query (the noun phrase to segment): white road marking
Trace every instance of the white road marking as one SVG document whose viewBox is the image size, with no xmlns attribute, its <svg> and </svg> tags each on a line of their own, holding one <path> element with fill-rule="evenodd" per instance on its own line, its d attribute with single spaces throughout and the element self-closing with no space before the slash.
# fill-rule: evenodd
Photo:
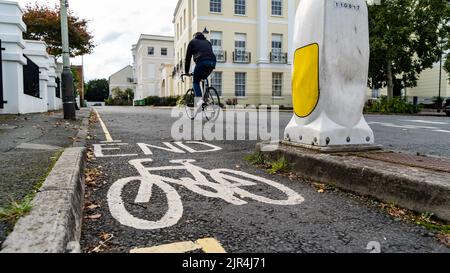
<svg viewBox="0 0 450 273">
<path fill-rule="evenodd" d="M 107 142 L 114 142 L 114 140 L 112 138 L 110 133 L 105 124 L 101 118 L 100 115 L 96 109 L 94 109 L 95 112 L 97 116 L 103 131 L 105 135 L 105 138 Z"/>
<path fill-rule="evenodd" d="M 448 133 L 450 133 L 450 131 L 448 130 L 435 130 L 434 132 Z"/>
<path fill-rule="evenodd" d="M 57 146 L 39 144 L 27 143 L 23 143 L 15 148 L 19 149 L 23 149 L 36 150 L 47 150 L 51 151 L 54 150 L 58 150 L 62 148 Z"/>
<path fill-rule="evenodd" d="M 418 123 L 434 124 L 437 125 L 447 125 L 450 123 L 444 122 L 437 122 L 433 121 L 419 120 L 406 120 L 406 121 Z"/>
<path fill-rule="evenodd" d="M 138 156 L 138 154 L 124 154 L 108 155 L 104 155 L 103 152 L 104 151 L 119 150 L 121 149 L 117 147 L 119 146 L 124 146 L 128 145 L 128 143 L 124 143 L 112 142 L 108 144 L 93 144 L 94 152 L 95 157 L 99 158 L 106 157 L 129 157 Z M 113 148 L 104 148 L 106 147 L 111 147 Z M 115 149 L 114 146 L 115 146 L 116 146 Z"/>
<path fill-rule="evenodd" d="M 437 130 L 441 128 L 436 127 L 427 126 L 409 125 L 399 125 L 391 123 L 375 122 L 370 122 L 369 125 L 378 125 L 386 127 L 396 128 L 405 129 L 411 129 L 413 130 L 418 129 Z"/>
<path fill-rule="evenodd" d="M 137 143 L 137 144 L 141 149 L 144 153 L 146 155 L 153 155 L 153 153 L 150 148 L 152 148 L 180 154 L 184 154 L 186 153 L 182 150 L 176 147 L 172 144 L 168 142 L 163 142 L 163 144 L 167 147 L 162 147 L 148 144 L 142 143 Z"/>
<path fill-rule="evenodd" d="M 218 151 L 222 150 L 222 148 L 208 143 L 195 141 L 189 141 L 184 144 L 181 142 L 176 142 L 176 144 L 187 151 L 191 153 L 206 153 Z M 206 146 L 212 149 L 207 150 L 196 150 L 186 145 L 187 144 L 194 144 Z"/>
<path fill-rule="evenodd" d="M 140 176 L 121 179 L 114 183 L 109 190 L 107 198 L 111 214 L 115 219 L 123 225 L 142 230 L 150 230 L 166 228 L 175 225 L 182 218 L 183 212 L 183 205 L 180 196 L 176 190 L 171 184 L 179 185 L 193 192 L 206 197 L 221 199 L 228 203 L 235 205 L 244 205 L 249 203 L 245 199 L 250 199 L 268 204 L 284 206 L 294 205 L 298 205 L 304 202 L 304 198 L 296 192 L 282 184 L 260 177 L 239 171 L 224 169 L 219 169 L 209 170 L 193 165 L 195 161 L 191 159 L 181 160 L 172 160 L 171 163 L 179 165 L 149 168 L 145 166 L 154 161 L 151 159 L 137 159 L 129 162 L 139 172 Z M 124 204 L 132 205 L 131 201 L 125 202 L 123 199 L 123 190 L 130 182 L 140 182 L 140 186 L 134 201 L 135 204 L 146 204 L 151 203 L 152 195 L 154 187 L 157 187 L 164 192 L 168 208 L 166 213 L 161 219 L 154 221 L 141 219 L 130 214 Z M 244 189 L 244 188 L 258 185 L 258 183 L 269 185 L 285 195 L 285 199 L 280 200 L 254 194 Z M 191 177 L 174 178 L 153 174 L 154 172 L 163 171 L 173 171 L 176 170 L 184 170 L 190 173 Z"/>
</svg>

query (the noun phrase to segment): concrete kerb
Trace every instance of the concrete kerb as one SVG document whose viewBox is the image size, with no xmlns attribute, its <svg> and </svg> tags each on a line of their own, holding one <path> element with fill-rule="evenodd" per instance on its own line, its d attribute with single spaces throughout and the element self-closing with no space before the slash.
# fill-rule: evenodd
<svg viewBox="0 0 450 273">
<path fill-rule="evenodd" d="M 381 161 L 343 154 L 326 154 L 310 151 L 300 148 L 281 144 L 276 151 L 261 151 L 262 144 L 258 144 L 256 149 L 274 160 L 282 156 L 292 163 L 293 170 L 303 177 L 312 181 L 327 184 L 365 196 L 370 196 L 389 203 L 394 203 L 402 207 L 421 213 L 434 213 L 437 217 L 450 222 L 450 173 L 440 172 L 394 164 Z"/>
<path fill-rule="evenodd" d="M 81 229 L 83 213 L 84 195 L 84 170 L 86 162 L 86 147 L 84 147 L 85 141 L 81 139 L 87 131 L 88 127 L 88 116 L 83 116 L 82 127 L 78 134 L 80 138 L 78 142 L 74 143 L 74 147 L 65 149 L 41 188 L 32 202 L 33 209 L 30 214 L 20 219 L 16 224 L 13 231 L 2 245 L 3 248 L 0 253 L 79 253 L 81 250 L 79 243 L 81 235 Z"/>
</svg>

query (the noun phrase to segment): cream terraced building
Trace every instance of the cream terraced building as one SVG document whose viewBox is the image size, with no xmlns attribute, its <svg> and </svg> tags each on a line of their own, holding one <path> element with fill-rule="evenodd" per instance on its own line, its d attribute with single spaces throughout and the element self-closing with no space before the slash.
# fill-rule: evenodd
<svg viewBox="0 0 450 273">
<path fill-rule="evenodd" d="M 181 82 L 178 76 L 184 72 L 185 55 L 187 47 L 194 33 L 208 31 L 207 38 L 211 41 L 218 61 L 215 72 L 211 75 L 211 83 L 219 92 L 224 104 L 226 100 L 237 98 L 239 105 L 282 105 L 288 107 L 292 106 L 291 86 L 292 42 L 295 13 L 300 0 L 179 0 L 174 14 L 175 44 L 174 88 L 176 93 L 180 95 L 184 94 L 192 85 L 191 81 Z"/>
<path fill-rule="evenodd" d="M 172 66 L 174 62 L 174 38 L 166 36 L 152 35 L 142 34 L 136 44 L 132 45 L 133 67 L 133 80 L 136 87 L 135 90 L 135 101 L 144 99 L 150 96 L 155 96 L 164 97 L 172 95 L 171 84 L 167 82 L 167 70 L 172 71 Z"/>
</svg>

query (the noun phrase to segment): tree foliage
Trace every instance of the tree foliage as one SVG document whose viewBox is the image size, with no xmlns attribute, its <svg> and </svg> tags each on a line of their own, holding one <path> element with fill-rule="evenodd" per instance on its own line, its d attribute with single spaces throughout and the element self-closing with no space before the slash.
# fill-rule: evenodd
<svg viewBox="0 0 450 273">
<path fill-rule="evenodd" d="M 57 57 L 62 54 L 61 29 L 59 6 L 52 7 L 53 8 L 35 3 L 35 5 L 28 4 L 25 9 L 23 19 L 27 26 L 27 30 L 23 37 L 26 39 L 38 40 L 46 42 L 48 46 L 48 53 Z M 72 57 L 84 55 L 92 53 L 94 46 L 92 34 L 88 30 L 88 21 L 77 16 L 69 9 L 68 14 L 70 53 Z"/>
<path fill-rule="evenodd" d="M 369 87 L 375 88 L 388 87 L 389 98 L 393 96 L 394 85 L 396 79 L 401 79 L 403 87 L 416 87 L 418 77 L 423 70 L 430 68 L 438 61 L 448 47 L 449 26 L 450 18 L 449 0 L 381 0 L 379 5 L 369 5 L 369 18 L 371 53 L 369 77 Z"/>
<path fill-rule="evenodd" d="M 105 79 L 95 79 L 97 80 L 92 80 L 87 83 L 85 87 L 86 95 L 85 93 L 85 98 L 87 101 L 96 102 L 102 102 L 106 100 L 109 96 L 109 84 L 107 80 Z"/>
</svg>

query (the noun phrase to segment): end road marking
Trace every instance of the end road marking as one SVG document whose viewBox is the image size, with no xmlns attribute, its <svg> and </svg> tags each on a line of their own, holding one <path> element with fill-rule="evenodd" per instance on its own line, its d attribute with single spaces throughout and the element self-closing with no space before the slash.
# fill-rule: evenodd
<svg viewBox="0 0 450 273">
<path fill-rule="evenodd" d="M 103 131 L 105 135 L 106 141 L 107 142 L 114 142 L 114 140 L 112 138 L 110 133 L 105 124 L 101 118 L 100 115 L 96 109 L 94 109 L 95 112 L 97 116 Z"/>
<path fill-rule="evenodd" d="M 206 239 L 201 239 L 194 242 L 189 241 L 169 244 L 154 247 L 146 248 L 140 248 L 132 249 L 129 253 L 138 254 L 157 254 L 155 253 L 164 254 L 177 254 L 191 252 L 197 250 L 201 250 L 205 253 L 215 254 L 226 253 L 226 252 L 219 242 L 213 238 L 204 238 Z"/>
</svg>

